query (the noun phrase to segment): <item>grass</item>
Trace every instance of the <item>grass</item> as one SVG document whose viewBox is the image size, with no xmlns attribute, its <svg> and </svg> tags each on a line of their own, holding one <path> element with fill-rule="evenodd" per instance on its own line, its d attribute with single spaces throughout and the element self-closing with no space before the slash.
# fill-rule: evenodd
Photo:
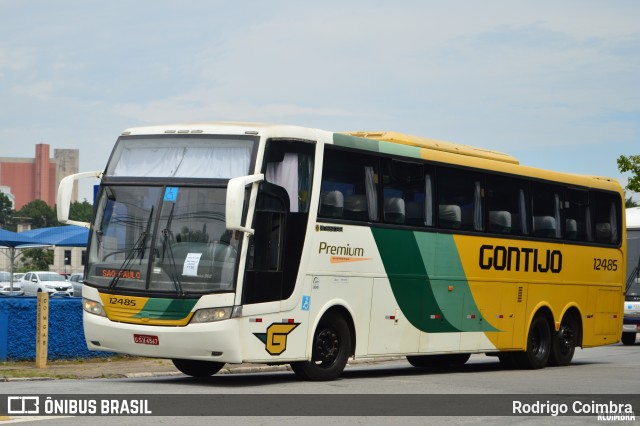
<svg viewBox="0 0 640 426">
<path fill-rule="evenodd" d="M 5 381 L 8 379 L 18 378 L 33 379 L 71 379 L 79 377 L 76 375 L 65 373 L 58 373 L 53 371 L 49 371 L 45 369 L 24 369 L 0 370 L 0 381 Z"/>
<path fill-rule="evenodd" d="M 82 377 L 82 375 L 73 371 L 76 370 L 79 372 L 83 370 L 83 365 L 91 365 L 120 361 L 127 361 L 139 359 L 140 358 L 124 355 L 84 359 L 51 360 L 47 361 L 47 368 L 41 369 L 35 367 L 35 361 L 10 361 L 0 362 L 0 381 L 5 381 L 11 378 L 17 378 L 34 379 L 38 378 L 47 379 L 70 379 Z M 100 377 L 115 377 L 119 375 L 103 375 Z"/>
</svg>

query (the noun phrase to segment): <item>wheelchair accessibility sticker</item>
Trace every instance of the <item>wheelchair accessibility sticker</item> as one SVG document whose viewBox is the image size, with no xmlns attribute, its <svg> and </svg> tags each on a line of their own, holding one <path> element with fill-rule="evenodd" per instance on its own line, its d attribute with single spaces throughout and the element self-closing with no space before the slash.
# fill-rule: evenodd
<svg viewBox="0 0 640 426">
<path fill-rule="evenodd" d="M 177 187 L 166 187 L 164 197 L 164 201 L 175 202 L 176 202 L 179 188 Z"/>
<path fill-rule="evenodd" d="M 305 311 L 309 311 L 310 307 L 310 296 L 303 296 L 302 300 L 301 309 L 301 310 Z"/>
</svg>

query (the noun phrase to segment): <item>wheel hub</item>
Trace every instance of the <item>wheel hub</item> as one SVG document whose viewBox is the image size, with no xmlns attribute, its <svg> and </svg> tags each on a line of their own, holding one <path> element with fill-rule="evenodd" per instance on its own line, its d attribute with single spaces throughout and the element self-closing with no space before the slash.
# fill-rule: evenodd
<svg viewBox="0 0 640 426">
<path fill-rule="evenodd" d="M 337 357 L 339 349 L 339 342 L 337 334 L 332 330 L 327 330 L 325 329 L 319 333 L 316 342 L 316 355 L 315 359 L 322 364 L 331 364 Z"/>
<path fill-rule="evenodd" d="M 570 327 L 562 326 L 559 331 L 560 347 L 561 351 L 565 354 L 569 352 L 573 346 L 574 336 L 573 330 Z"/>
</svg>

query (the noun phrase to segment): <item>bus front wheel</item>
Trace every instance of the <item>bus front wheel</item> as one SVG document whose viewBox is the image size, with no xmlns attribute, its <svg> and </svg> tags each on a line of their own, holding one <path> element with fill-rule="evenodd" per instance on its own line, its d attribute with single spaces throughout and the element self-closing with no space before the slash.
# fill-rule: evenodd
<svg viewBox="0 0 640 426">
<path fill-rule="evenodd" d="M 222 369 L 225 363 L 220 362 L 179 359 L 172 359 L 173 364 L 180 372 L 193 377 L 208 377 L 213 375 Z"/>
<path fill-rule="evenodd" d="M 349 357 L 351 346 L 351 335 L 349 327 L 344 317 L 336 312 L 329 312 L 320 321 L 314 335 L 312 349 L 312 357 L 311 361 L 301 361 L 291 363 L 291 367 L 294 373 L 299 377 L 306 380 L 317 381 L 326 381 L 335 379 L 341 375 L 347 363 Z"/>
<path fill-rule="evenodd" d="M 527 347 L 525 351 L 516 353 L 514 355 L 519 366 L 526 369 L 540 369 L 546 366 L 550 356 L 551 348 L 551 330 L 549 324 L 545 315 L 538 313 L 534 317 L 529 330 L 527 342 Z"/>
</svg>

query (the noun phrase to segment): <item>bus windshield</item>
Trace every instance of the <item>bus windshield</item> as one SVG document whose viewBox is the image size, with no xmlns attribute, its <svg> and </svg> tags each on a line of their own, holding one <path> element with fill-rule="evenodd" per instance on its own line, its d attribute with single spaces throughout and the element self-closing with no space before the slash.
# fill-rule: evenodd
<svg viewBox="0 0 640 426">
<path fill-rule="evenodd" d="M 206 178 L 229 179 L 248 174 L 255 140 L 251 138 L 207 137 L 200 135 L 165 135 L 160 137 L 144 136 L 135 137 L 131 136 L 121 138 L 118 142 L 106 170 L 106 175 L 116 177 L 134 177 Z"/>
<path fill-rule="evenodd" d="M 168 293 L 184 295 L 234 290 L 234 278 L 239 240 L 225 228 L 225 206 L 226 188 L 214 187 L 132 186 L 120 186 L 112 185 L 103 187 L 99 201 L 89 251 L 87 282 L 101 288 L 136 291 Z"/>
</svg>

